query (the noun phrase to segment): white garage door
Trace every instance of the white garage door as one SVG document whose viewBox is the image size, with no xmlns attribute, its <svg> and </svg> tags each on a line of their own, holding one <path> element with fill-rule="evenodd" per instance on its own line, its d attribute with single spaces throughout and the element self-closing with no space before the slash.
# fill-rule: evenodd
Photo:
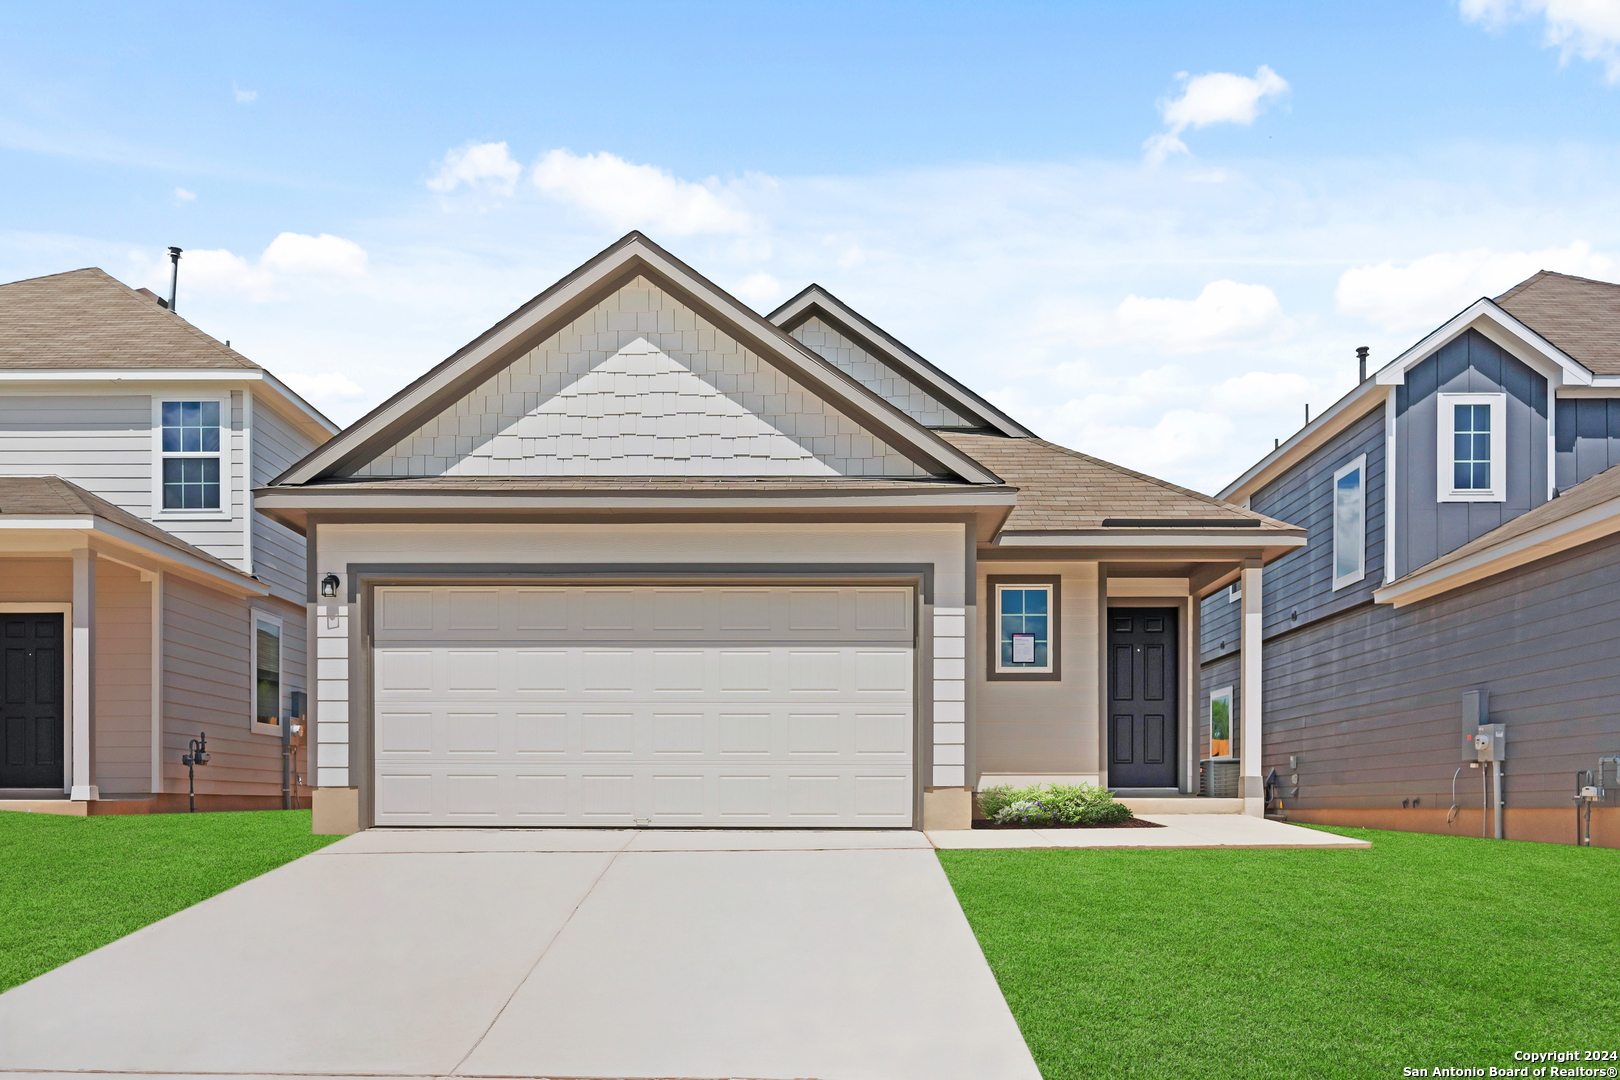
<svg viewBox="0 0 1620 1080">
<path fill-rule="evenodd" d="M 375 821 L 380 825 L 910 826 L 913 806 L 913 592 L 897 587 L 438 586 L 377 588 L 375 599 Z"/>
</svg>

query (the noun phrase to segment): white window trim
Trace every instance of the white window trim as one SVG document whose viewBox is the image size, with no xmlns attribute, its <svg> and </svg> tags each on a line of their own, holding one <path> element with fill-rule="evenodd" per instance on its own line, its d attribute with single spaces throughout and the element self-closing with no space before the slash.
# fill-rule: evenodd
<svg viewBox="0 0 1620 1080">
<path fill-rule="evenodd" d="M 1331 513 L 1330 521 L 1332 533 L 1332 590 L 1336 591 L 1344 587 L 1360 582 L 1366 577 L 1367 488 L 1366 455 L 1362 454 L 1336 471 L 1333 477 Z M 1338 575 L 1339 562 L 1339 534 L 1337 523 L 1338 489 L 1339 481 L 1348 474 L 1359 471 L 1359 481 L 1357 495 L 1359 503 L 1360 527 L 1357 539 L 1357 567 L 1353 572 L 1342 577 Z"/>
<path fill-rule="evenodd" d="M 1506 502 L 1505 436 L 1507 395 L 1503 393 L 1438 393 L 1437 398 L 1437 496 L 1440 503 L 1465 502 Z M 1454 489 L 1454 405 L 1483 405 L 1490 407 L 1490 461 L 1492 485 L 1488 490 Z"/>
<path fill-rule="evenodd" d="M 1031 582 L 1027 583 L 1008 582 L 996 584 L 994 615 L 995 619 L 994 636 L 995 644 L 995 673 L 1052 674 L 1055 670 L 1053 665 L 1056 658 L 1056 650 L 1054 646 L 1054 632 L 1057 616 L 1053 603 L 1055 590 L 1052 585 L 1044 582 Z M 1043 666 L 1021 665 L 1003 666 L 1001 659 L 1001 623 L 1002 609 L 1001 594 L 1009 589 L 1023 591 L 1043 590 L 1047 595 L 1048 645 L 1048 663 Z"/>
<path fill-rule="evenodd" d="M 1240 582 L 1236 582 L 1228 586 L 1227 593 L 1228 602 L 1237 602 L 1241 601 L 1242 595 L 1242 587 Z"/>
<path fill-rule="evenodd" d="M 1236 702 L 1234 694 L 1234 686 L 1230 684 L 1210 692 L 1210 710 L 1207 718 L 1209 725 L 1211 745 L 1211 759 L 1224 761 L 1237 760 L 1236 755 L 1229 754 L 1233 744 L 1237 743 Z M 1223 697 L 1227 700 L 1229 719 L 1228 749 L 1229 753 L 1226 757 L 1215 757 L 1213 743 L 1214 739 L 1213 708 L 1215 701 Z"/>
<path fill-rule="evenodd" d="M 286 644 L 284 620 L 279 616 L 258 608 L 250 608 L 249 631 L 250 656 L 249 677 L 249 730 L 255 733 L 280 737 L 282 721 L 282 701 L 287 697 L 286 672 Z M 280 652 L 278 658 L 278 682 L 277 723 L 273 725 L 259 723 L 257 717 L 258 625 L 260 621 L 273 624 L 277 629 Z"/>
<path fill-rule="evenodd" d="M 233 491 L 231 450 L 233 439 L 231 396 L 226 394 L 179 392 L 152 396 L 152 511 L 150 519 L 156 521 L 204 520 L 228 520 L 232 517 Z M 205 510 L 167 510 L 163 508 L 163 461 L 165 457 L 206 458 L 216 455 L 220 463 L 220 508 Z M 165 401 L 212 401 L 220 403 L 220 450 L 215 454 L 203 452 L 185 452 L 165 454 L 162 447 L 162 406 Z"/>
</svg>

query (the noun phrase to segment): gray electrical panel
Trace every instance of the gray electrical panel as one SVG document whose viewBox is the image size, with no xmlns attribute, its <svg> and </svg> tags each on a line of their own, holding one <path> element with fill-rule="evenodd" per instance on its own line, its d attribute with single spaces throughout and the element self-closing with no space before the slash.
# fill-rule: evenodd
<svg viewBox="0 0 1620 1080">
<path fill-rule="evenodd" d="M 1475 737 L 1480 727 L 1489 723 L 1488 706 L 1488 691 L 1483 689 L 1464 692 L 1462 696 L 1461 721 L 1462 733 L 1462 748 L 1461 761 L 1474 762 L 1481 760 L 1489 760 L 1481 756 L 1475 744 Z"/>
<path fill-rule="evenodd" d="M 1478 762 L 1500 762 L 1505 760 L 1506 752 L 1505 724 L 1485 724 L 1477 729 L 1474 741 Z"/>
</svg>

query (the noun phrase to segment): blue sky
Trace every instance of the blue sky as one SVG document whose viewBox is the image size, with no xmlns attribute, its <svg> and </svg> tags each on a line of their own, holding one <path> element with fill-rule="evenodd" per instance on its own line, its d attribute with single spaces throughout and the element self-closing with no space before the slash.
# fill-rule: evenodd
<svg viewBox="0 0 1620 1080">
<path fill-rule="evenodd" d="M 1501 290 L 1539 267 L 1620 279 L 1619 0 L 1463 0 L 1463 4 L 713 4 L 325 6 L 251 14 L 211 6 L 6 7 L 0 25 L 0 281 L 97 264 L 132 284 L 166 283 L 165 246 L 185 246 L 179 312 L 300 386 L 339 421 L 350 420 L 633 226 L 764 311 L 815 279 L 1054 440 L 1212 491 L 1352 384 L 1356 344 L 1386 360 L 1476 295 Z"/>
</svg>

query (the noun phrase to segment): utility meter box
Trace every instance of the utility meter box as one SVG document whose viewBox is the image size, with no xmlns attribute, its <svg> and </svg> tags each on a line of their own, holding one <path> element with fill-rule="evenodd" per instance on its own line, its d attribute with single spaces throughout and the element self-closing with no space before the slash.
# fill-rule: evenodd
<svg viewBox="0 0 1620 1080">
<path fill-rule="evenodd" d="M 1462 732 L 1461 761 L 1474 762 L 1487 759 L 1480 757 L 1475 742 L 1475 738 L 1481 726 L 1489 723 L 1488 708 L 1488 690 L 1470 690 L 1462 694 L 1461 720 Z"/>
<path fill-rule="evenodd" d="M 1498 762 L 1506 760 L 1505 724 L 1485 724 L 1478 727 L 1474 740 L 1478 762 Z"/>
</svg>

